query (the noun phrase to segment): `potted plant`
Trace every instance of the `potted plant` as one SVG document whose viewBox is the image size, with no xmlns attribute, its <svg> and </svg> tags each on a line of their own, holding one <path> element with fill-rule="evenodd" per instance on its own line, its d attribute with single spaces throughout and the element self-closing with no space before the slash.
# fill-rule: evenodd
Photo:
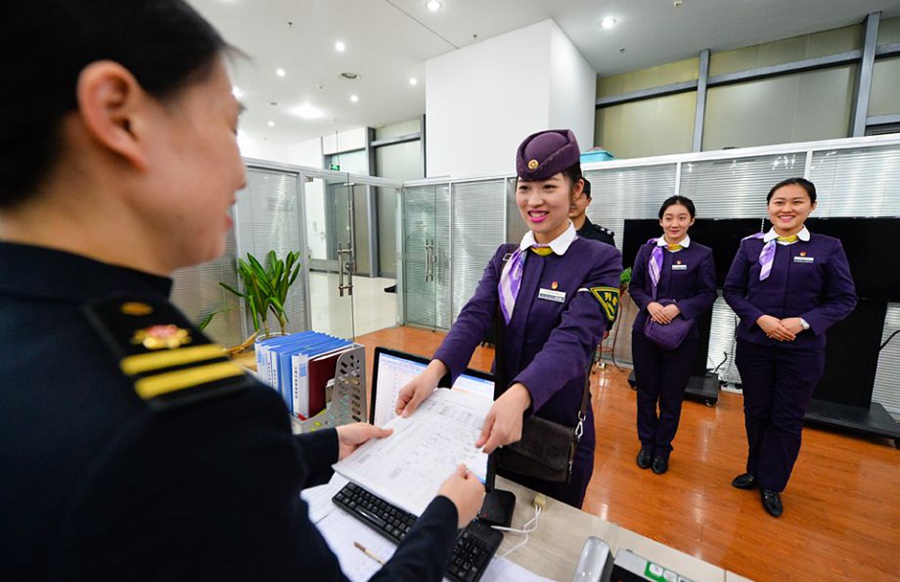
<svg viewBox="0 0 900 582">
<path fill-rule="evenodd" d="M 624 295 L 626 293 L 632 277 L 632 267 L 627 267 L 629 268 L 624 269 L 620 276 L 619 289 L 620 287 L 620 295 Z"/>
<path fill-rule="evenodd" d="M 288 320 L 285 309 L 288 291 L 299 275 L 301 265 L 299 252 L 290 251 L 283 260 L 272 250 L 267 254 L 265 266 L 249 252 L 246 260 L 238 258 L 238 272 L 243 292 L 223 282 L 218 283 L 226 290 L 243 299 L 250 312 L 254 328 L 254 332 L 240 344 L 229 349 L 229 353 L 236 354 L 248 349 L 261 333 L 263 338 L 271 334 L 268 318 L 271 313 L 278 321 L 282 335 L 286 333 L 286 327 Z M 218 312 L 209 315 L 201 324 L 201 329 L 207 325 Z"/>
</svg>

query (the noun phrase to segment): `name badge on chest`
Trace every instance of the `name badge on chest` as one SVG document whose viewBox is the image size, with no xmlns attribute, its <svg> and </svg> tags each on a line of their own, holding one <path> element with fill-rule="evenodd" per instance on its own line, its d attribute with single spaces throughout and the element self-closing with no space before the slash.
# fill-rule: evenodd
<svg viewBox="0 0 900 582">
<path fill-rule="evenodd" d="M 672 266 L 672 270 L 675 271 L 686 271 L 688 267 L 687 265 L 683 264 L 673 264 Z"/>
<path fill-rule="evenodd" d="M 798 255 L 793 257 L 793 263 L 803 263 L 810 264 L 814 263 L 814 257 L 811 257 L 802 255 Z"/>
<path fill-rule="evenodd" d="M 541 299 L 560 303 L 564 303 L 566 298 L 566 294 L 565 292 L 541 288 L 538 295 L 538 299 Z"/>
</svg>

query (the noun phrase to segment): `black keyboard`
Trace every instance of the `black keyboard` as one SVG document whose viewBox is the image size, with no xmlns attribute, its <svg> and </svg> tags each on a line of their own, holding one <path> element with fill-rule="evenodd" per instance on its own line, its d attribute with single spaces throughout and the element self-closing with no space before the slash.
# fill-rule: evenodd
<svg viewBox="0 0 900 582">
<path fill-rule="evenodd" d="M 353 483 L 348 483 L 333 498 L 334 502 L 390 540 L 398 544 L 403 541 L 416 520 L 416 516 L 391 504 Z M 478 520 L 474 520 L 458 534 L 445 577 L 457 582 L 477 582 L 485 571 L 490 561 L 502 542 L 503 534 Z"/>
</svg>

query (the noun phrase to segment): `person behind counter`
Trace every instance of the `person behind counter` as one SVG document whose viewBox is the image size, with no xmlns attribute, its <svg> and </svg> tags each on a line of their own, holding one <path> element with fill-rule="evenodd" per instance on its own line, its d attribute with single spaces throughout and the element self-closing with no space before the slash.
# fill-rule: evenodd
<svg viewBox="0 0 900 582">
<path fill-rule="evenodd" d="M 694 325 L 678 346 L 671 349 L 659 346 L 643 334 L 648 317 L 661 326 L 669 325 L 677 318 L 692 320 L 710 310 L 717 297 L 715 271 L 712 249 L 691 240 L 688 232 L 695 220 L 695 207 L 691 199 L 681 196 L 672 196 L 664 201 L 658 212 L 663 236 L 652 239 L 640 248 L 635 259 L 629 291 L 639 310 L 633 326 L 632 349 L 637 390 L 637 431 L 641 446 L 636 462 L 641 469 L 651 468 L 658 475 L 666 472 L 679 422 L 684 394 L 700 343 L 699 330 Z"/>
<path fill-rule="evenodd" d="M 11 0 L 0 23 L 0 50 L 5 62 L 0 88 L 0 336 L 7 342 L 0 358 L 0 540 L 0 578 L 7 580 L 346 580 L 337 558 L 310 520 L 299 490 L 328 476 L 331 465 L 367 440 L 389 432 L 362 423 L 293 438 L 283 400 L 232 363 L 169 302 L 172 271 L 222 255 L 236 192 L 245 186 L 245 174 L 235 137 L 239 113 L 223 58 L 232 51 L 215 30 L 182 0 Z M 473 518 L 483 498 L 483 486 L 462 467 L 445 481 L 437 496 L 376 579 L 440 581 L 460 526 Z"/>
<path fill-rule="evenodd" d="M 846 255 L 839 239 L 809 232 L 804 223 L 817 204 L 817 193 L 813 183 L 802 178 L 791 178 L 777 184 L 769 191 L 766 201 L 771 230 L 744 238 L 725 280 L 724 298 L 741 320 L 738 327 L 736 361 L 743 388 L 745 422 L 748 444 L 746 472 L 733 479 L 732 486 L 742 489 L 759 489 L 763 508 L 772 516 L 782 516 L 783 505 L 780 495 L 786 486 L 799 453 L 804 414 L 817 384 L 824 373 L 826 332 L 831 325 L 847 317 L 855 307 L 857 298 Z"/>
<path fill-rule="evenodd" d="M 601 336 L 617 313 L 621 256 L 615 247 L 578 237 L 568 215 L 572 199 L 580 195 L 582 183 L 578 144 L 570 130 L 548 130 L 528 136 L 518 148 L 516 202 L 522 218 L 529 230 L 519 244 L 502 244 L 489 262 L 475 292 L 463 309 L 425 371 L 400 390 L 397 407 L 398 414 L 410 415 L 433 392 L 442 377 L 449 373 L 453 381 L 464 371 L 474 350 L 500 313 L 498 345 L 500 368 L 495 370 L 497 377 L 507 379 L 490 411 L 481 436 L 474 445 L 491 454 L 497 447 L 521 440 L 523 420 L 532 414 L 567 426 L 577 425 L 585 386 L 585 372 Z M 554 482 L 504 471 L 502 464 L 498 473 L 580 509 L 593 469 L 595 439 L 593 413 L 589 405 L 569 482 Z"/>
<path fill-rule="evenodd" d="M 572 203 L 570 207 L 569 217 L 575 227 L 577 235 L 582 237 L 600 241 L 615 247 L 614 233 L 606 228 L 596 224 L 592 223 L 586 214 L 587 208 L 592 204 L 592 186 L 590 181 L 586 178 L 582 178 L 583 186 L 581 194 L 573 196 Z"/>
</svg>

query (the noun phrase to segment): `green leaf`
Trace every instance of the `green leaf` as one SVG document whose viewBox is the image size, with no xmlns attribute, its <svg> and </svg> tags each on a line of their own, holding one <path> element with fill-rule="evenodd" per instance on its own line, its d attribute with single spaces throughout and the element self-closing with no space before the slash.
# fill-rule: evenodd
<svg viewBox="0 0 900 582">
<path fill-rule="evenodd" d="M 246 297 L 246 295 L 235 289 L 227 284 L 223 282 L 219 282 L 220 287 L 221 286 L 230 292 L 239 297 Z"/>
</svg>

